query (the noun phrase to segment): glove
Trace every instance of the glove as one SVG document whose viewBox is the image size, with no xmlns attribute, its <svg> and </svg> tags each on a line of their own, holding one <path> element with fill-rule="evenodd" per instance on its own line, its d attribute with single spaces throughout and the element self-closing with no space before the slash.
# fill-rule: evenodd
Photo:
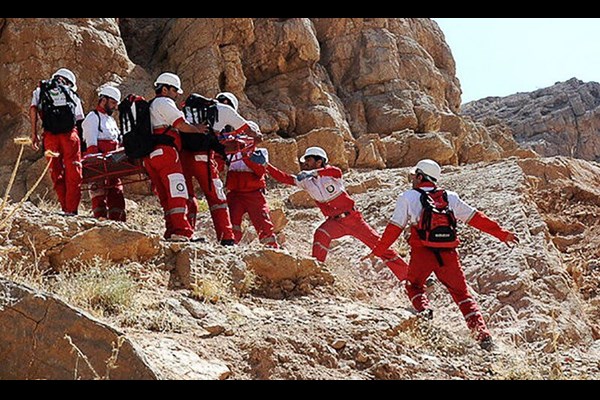
<svg viewBox="0 0 600 400">
<path fill-rule="evenodd" d="M 259 151 L 256 151 L 252 153 L 249 158 L 250 160 L 251 161 L 257 164 L 264 165 L 266 165 L 266 159 L 263 153 Z"/>
<path fill-rule="evenodd" d="M 313 171 L 303 171 L 299 173 L 296 177 L 297 181 L 299 182 L 310 177 L 316 177 L 318 176 L 318 172 L 315 170 Z"/>
</svg>

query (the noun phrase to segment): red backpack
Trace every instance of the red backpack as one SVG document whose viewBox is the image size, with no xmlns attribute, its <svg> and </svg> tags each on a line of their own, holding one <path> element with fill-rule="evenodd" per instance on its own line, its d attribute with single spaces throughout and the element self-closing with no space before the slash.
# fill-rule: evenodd
<svg viewBox="0 0 600 400">
<path fill-rule="evenodd" d="M 431 248 L 442 249 L 446 248 L 451 249 L 457 247 L 459 243 L 456 228 L 457 222 L 453 212 L 449 205 L 447 193 L 444 189 L 435 189 L 431 191 L 425 191 L 421 189 L 414 189 L 421 193 L 420 199 L 423 209 L 417 225 L 417 232 L 423 245 Z"/>
</svg>

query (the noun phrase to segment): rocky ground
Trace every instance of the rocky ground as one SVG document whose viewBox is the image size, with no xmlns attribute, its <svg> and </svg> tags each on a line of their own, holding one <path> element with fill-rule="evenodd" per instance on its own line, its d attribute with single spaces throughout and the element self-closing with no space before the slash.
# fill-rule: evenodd
<svg viewBox="0 0 600 400">
<path fill-rule="evenodd" d="M 56 294 L 121 332 L 132 341 L 159 377 L 172 379 L 600 379 L 599 289 L 598 248 L 600 167 L 595 163 L 559 158 L 502 161 L 444 168 L 444 185 L 460 193 L 461 197 L 518 234 L 522 243 L 514 250 L 472 228 L 461 226 L 463 266 L 472 291 L 499 346 L 492 354 L 481 350 L 470 337 L 456 306 L 438 281 L 429 292 L 436 313 L 430 323 L 415 317 L 401 285 L 382 265 L 359 261 L 369 250 L 350 237 L 334 241 L 326 265 L 318 265 L 308 257 L 313 233 L 323 217 L 291 188 L 270 183 L 268 198 L 273 209 L 281 209 L 288 221 L 279 234 L 285 248 L 278 253 L 260 249 L 250 227 L 242 245 L 232 249 L 215 246 L 207 213 L 199 223 L 199 234 L 207 238 L 208 244 L 169 245 L 157 239 L 163 227 L 156 199 L 131 196 L 128 226 L 80 217 L 67 221 L 56 215 L 53 203 L 31 205 L 3 230 L 1 270 L 6 277 Z M 367 221 L 382 233 L 398 194 L 409 187 L 405 168 L 373 171 L 349 171 L 344 177 Z M 73 247 L 77 234 L 117 247 L 125 232 L 135 245 L 137 262 L 120 257 L 121 252 L 107 253 L 102 261 L 89 255 L 102 251 L 88 239 L 86 247 Z M 123 298 L 109 300 L 80 290 L 94 279 L 106 287 L 113 281 L 125 288 Z M 75 270 L 47 273 L 38 271 L 63 265 L 75 253 L 87 261 Z M 396 248 L 408 260 L 406 241 L 400 240 Z"/>
</svg>

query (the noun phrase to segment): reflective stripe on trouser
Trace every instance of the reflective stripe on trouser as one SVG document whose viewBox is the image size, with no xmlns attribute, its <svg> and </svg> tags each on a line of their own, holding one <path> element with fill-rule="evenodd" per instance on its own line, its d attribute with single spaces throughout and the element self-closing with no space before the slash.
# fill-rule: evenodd
<svg viewBox="0 0 600 400">
<path fill-rule="evenodd" d="M 186 181 L 187 189 L 189 194 L 188 207 L 188 219 L 193 227 L 195 227 L 198 210 L 196 201 L 193 178 L 195 178 L 204 194 L 209 207 L 216 235 L 218 240 L 233 240 L 234 236 L 226 196 L 223 189 L 223 184 L 219 177 L 216 162 L 212 159 L 210 165 L 207 162 L 208 157 L 199 156 L 198 153 L 193 153 L 183 150 L 181 154 L 182 165 Z"/>
<path fill-rule="evenodd" d="M 108 179 L 103 182 L 102 188 L 98 188 L 95 183 L 90 189 L 90 195 L 94 217 L 101 218 L 101 217 L 116 221 L 126 221 L 125 202 L 123 191 L 123 187 L 120 179 Z M 97 144 L 99 151 L 106 153 L 117 149 L 118 145 L 116 141 L 98 140 Z"/>
<path fill-rule="evenodd" d="M 361 213 L 355 210 L 351 214 L 344 218 L 338 219 L 329 218 L 315 230 L 312 252 L 313 257 L 322 262 L 326 260 L 331 241 L 348 235 L 354 237 L 366 245 L 371 249 L 375 247 L 380 237 L 364 220 Z M 388 249 L 382 257 L 386 265 L 400 281 L 406 279 L 407 270 L 408 266 L 393 249 Z"/>
<path fill-rule="evenodd" d="M 82 170 L 80 146 L 80 141 L 75 127 L 70 133 L 54 134 L 48 132 L 44 132 L 43 137 L 44 149 L 60 154 L 58 158 L 52 158 L 50 169 L 50 174 L 56 194 L 61 205 L 62 211 L 70 213 L 77 213 L 81 198 Z"/>
<path fill-rule="evenodd" d="M 241 192 L 235 191 L 229 192 L 227 196 L 232 224 L 235 227 L 233 231 L 236 244 L 241 240 L 243 233 L 241 227 L 243 216 L 248 213 L 249 218 L 257 233 L 261 243 L 275 248 L 279 248 L 275 235 L 273 224 L 271 220 L 269 207 L 266 199 L 261 190 L 257 190 L 249 192 Z"/>
<path fill-rule="evenodd" d="M 407 294 L 414 308 L 419 312 L 430 306 L 425 293 L 425 282 L 433 271 L 441 283 L 446 287 L 454 301 L 458 306 L 469 328 L 477 334 L 489 334 L 477 303 L 469 293 L 465 277 L 456 250 L 444 250 L 439 252 L 444 265 L 440 266 L 433 251 L 427 248 L 419 246 L 412 246 L 406 288 Z"/>
<path fill-rule="evenodd" d="M 177 150 L 174 147 L 159 145 L 155 149 L 150 155 L 143 160 L 144 166 L 151 180 L 165 215 L 165 232 L 164 237 L 169 238 L 172 234 L 176 234 L 188 237 L 193 236 L 193 230 L 187 218 L 187 211 L 188 193 Z M 174 209 L 181 209 L 186 210 L 182 213 L 174 213 L 170 211 Z"/>
</svg>

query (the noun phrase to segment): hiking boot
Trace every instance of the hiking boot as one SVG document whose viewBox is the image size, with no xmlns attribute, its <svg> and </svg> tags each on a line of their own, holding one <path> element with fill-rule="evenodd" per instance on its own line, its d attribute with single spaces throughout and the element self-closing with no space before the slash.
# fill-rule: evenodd
<svg viewBox="0 0 600 400">
<path fill-rule="evenodd" d="M 172 234 L 167 240 L 167 241 L 172 242 L 190 242 L 190 238 L 186 236 L 176 234 Z"/>
<path fill-rule="evenodd" d="M 191 240 L 190 241 L 194 243 L 206 243 L 206 239 L 202 237 L 193 237 L 189 239 Z"/>
<path fill-rule="evenodd" d="M 433 277 L 429 277 L 425 282 L 425 286 L 426 288 L 430 288 L 434 286 L 435 284 L 435 279 Z"/>
<path fill-rule="evenodd" d="M 433 310 L 428 308 L 417 313 L 417 316 L 420 318 L 427 320 L 432 320 L 433 318 Z"/>
<path fill-rule="evenodd" d="M 235 244 L 235 243 L 234 239 L 224 239 L 219 243 L 223 246 L 234 246 Z"/>
<path fill-rule="evenodd" d="M 491 336 L 487 335 L 480 339 L 479 342 L 480 348 L 489 352 L 493 351 L 496 347 Z"/>
</svg>

